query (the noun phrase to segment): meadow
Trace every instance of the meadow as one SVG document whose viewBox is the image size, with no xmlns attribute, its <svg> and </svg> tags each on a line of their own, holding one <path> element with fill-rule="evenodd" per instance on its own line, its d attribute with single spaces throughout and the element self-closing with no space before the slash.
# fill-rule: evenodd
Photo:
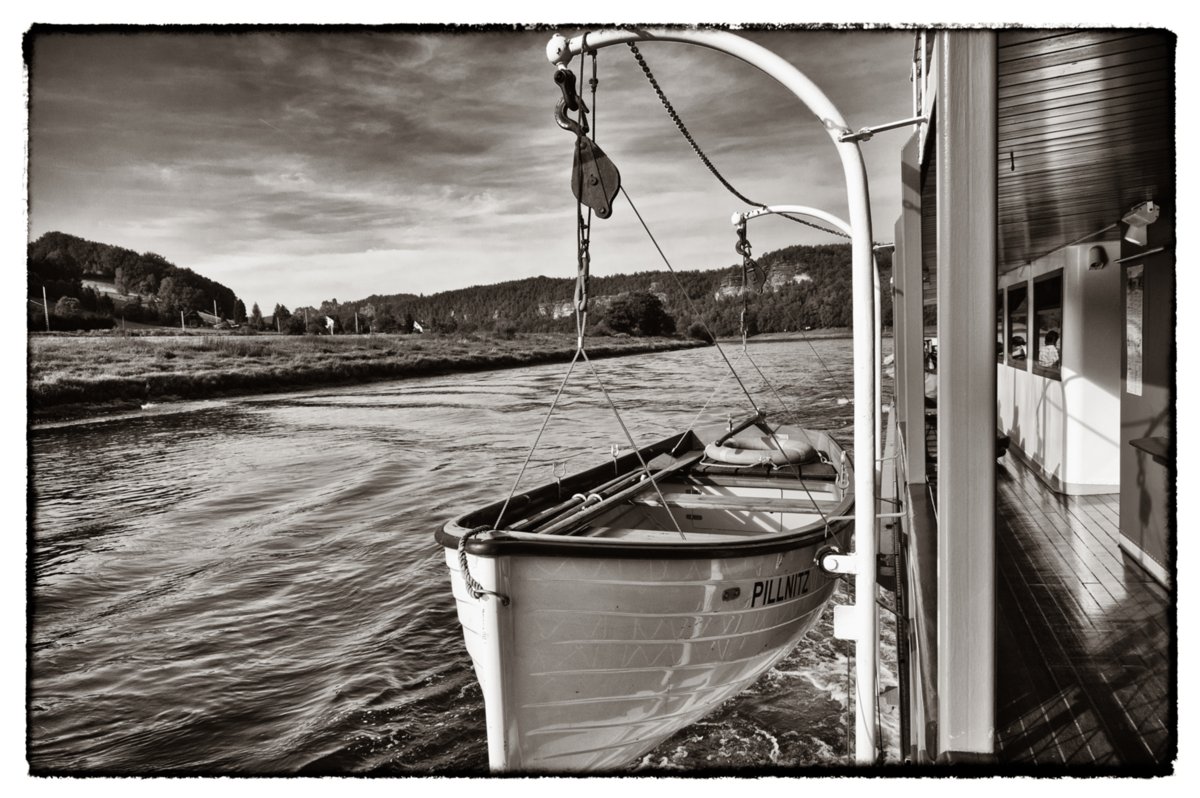
<svg viewBox="0 0 1200 798">
<path fill-rule="evenodd" d="M 31 335 L 28 341 L 28 406 L 31 419 L 83 415 L 132 409 L 145 403 L 302 389 L 309 387 L 508 367 L 569 360 L 576 349 L 574 336 L 560 334 L 470 335 L 369 335 L 311 336 L 186 334 L 170 335 L 125 335 L 114 333 Z M 697 341 L 667 338 L 604 337 L 589 340 L 586 352 L 593 358 L 668 350 L 700 345 Z"/>
</svg>

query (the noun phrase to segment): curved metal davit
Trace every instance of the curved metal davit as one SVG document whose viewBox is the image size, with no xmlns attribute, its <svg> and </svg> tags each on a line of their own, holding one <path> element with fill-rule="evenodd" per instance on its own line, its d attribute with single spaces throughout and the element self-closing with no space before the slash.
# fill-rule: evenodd
<svg viewBox="0 0 1200 798">
<path fill-rule="evenodd" d="M 726 31 L 683 29 L 613 30 L 593 31 L 569 38 L 556 33 L 547 44 L 547 59 L 562 70 L 575 56 L 605 47 L 632 42 L 663 41 L 690 44 L 726 53 L 759 69 L 786 87 L 814 113 L 837 149 L 846 181 L 852 251 L 854 418 L 855 504 L 856 604 L 852 607 L 856 666 L 856 761 L 860 764 L 874 764 L 877 750 L 877 643 L 875 506 L 876 502 L 875 469 L 864 464 L 874 463 L 876 444 L 874 254 L 867 179 L 863 157 L 856 141 L 842 139 L 853 132 L 836 108 L 815 83 L 782 57 L 751 41 Z"/>
</svg>

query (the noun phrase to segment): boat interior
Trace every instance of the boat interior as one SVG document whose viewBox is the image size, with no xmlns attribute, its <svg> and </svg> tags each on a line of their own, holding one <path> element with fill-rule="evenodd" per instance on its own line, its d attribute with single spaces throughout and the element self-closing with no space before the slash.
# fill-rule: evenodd
<svg viewBox="0 0 1200 798">
<path fill-rule="evenodd" d="M 763 462 L 742 466 L 714 460 L 706 453 L 706 442 L 731 439 L 737 430 L 731 424 L 729 429 L 701 430 L 643 448 L 640 456 L 630 453 L 608 466 L 601 466 L 514 498 L 513 506 L 522 508 L 511 521 L 496 526 L 511 532 L 648 542 L 703 542 L 730 541 L 823 529 L 832 521 L 844 519 L 851 511 L 850 466 L 841 463 L 841 448 L 823 433 L 792 428 L 773 428 L 770 434 L 812 441 L 806 461 L 779 465 Z M 460 524 L 468 528 L 474 517 L 467 517 Z"/>
<path fill-rule="evenodd" d="M 685 475 L 660 485 L 658 491 L 648 489 L 625 500 L 574 533 L 586 537 L 649 540 L 732 540 L 756 535 L 788 533 L 823 525 L 840 512 L 839 507 L 846 494 L 834 481 L 809 478 L 748 478 L 735 475 L 706 475 Z"/>
</svg>

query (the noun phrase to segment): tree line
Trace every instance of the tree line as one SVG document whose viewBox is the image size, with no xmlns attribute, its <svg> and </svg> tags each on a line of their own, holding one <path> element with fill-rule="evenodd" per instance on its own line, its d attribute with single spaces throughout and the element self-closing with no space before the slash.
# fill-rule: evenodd
<svg viewBox="0 0 1200 798">
<path fill-rule="evenodd" d="M 45 322 L 40 305 L 43 289 L 50 304 L 53 328 L 111 327 L 118 316 L 148 324 L 179 325 L 181 314 L 199 324 L 196 311 L 211 312 L 215 300 L 219 315 L 249 329 L 295 334 L 318 334 L 333 331 L 339 333 L 487 332 L 509 337 L 522 332 L 574 332 L 574 279 L 539 276 L 430 294 L 372 294 L 358 301 L 340 302 L 335 298 L 292 309 L 277 303 L 269 317 L 255 304 L 249 312 L 231 289 L 151 252 L 142 253 L 53 231 L 28 244 L 29 296 L 29 329 L 42 329 Z M 760 255 L 744 277 L 741 263 L 715 270 L 649 271 L 590 278 L 589 331 L 594 334 L 666 335 L 685 332 L 698 338 L 736 336 L 744 329 L 749 334 L 851 326 L 851 249 L 849 244 L 795 245 Z M 117 299 L 84 286 L 84 279 L 112 283 L 124 297 Z M 878 257 L 885 285 L 890 278 L 891 253 L 882 251 Z M 891 324 L 890 291 L 883 291 L 883 324 Z"/>
<path fill-rule="evenodd" d="M 112 327 L 118 315 L 133 321 L 151 324 L 179 325 L 181 311 L 185 317 L 198 311 L 211 312 L 215 308 L 220 316 L 244 322 L 247 318 L 244 305 L 228 287 L 186 268 L 177 266 L 155 252 L 139 253 L 125 248 L 96 242 L 60 232 L 47 232 L 27 246 L 28 298 L 39 305 L 43 298 L 50 304 L 52 326 L 62 329 Z M 116 291 L 125 296 L 118 305 L 112 296 L 84 285 L 86 280 L 113 284 Z M 38 329 L 45 324 L 44 311 L 29 304 L 29 329 Z"/>
<path fill-rule="evenodd" d="M 741 263 L 718 270 L 650 271 L 590 278 L 589 327 L 601 334 L 641 329 L 628 318 L 652 318 L 658 313 L 646 297 L 655 297 L 670 324 L 661 320 L 647 323 L 653 328 L 723 337 L 741 334 L 743 319 L 749 334 L 851 326 L 851 246 L 847 244 L 793 246 L 762 254 L 743 282 Z M 329 299 L 312 311 L 335 319 L 339 330 L 353 331 L 356 312 L 359 331 L 412 332 L 414 322 L 423 329 L 442 332 L 543 332 L 575 330 L 573 303 L 575 279 L 539 276 L 424 295 L 405 294 L 373 295 L 350 303 Z M 891 252 L 877 255 L 885 287 L 891 277 Z M 883 325 L 891 325 L 891 292 L 882 292 Z"/>
</svg>

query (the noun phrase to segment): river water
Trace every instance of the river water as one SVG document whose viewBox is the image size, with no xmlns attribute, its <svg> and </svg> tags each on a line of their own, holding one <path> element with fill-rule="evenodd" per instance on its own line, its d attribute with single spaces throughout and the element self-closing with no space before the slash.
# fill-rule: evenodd
<svg viewBox="0 0 1200 798">
<path fill-rule="evenodd" d="M 28 754 L 31 767 L 43 773 L 244 775 L 287 774 L 487 774 L 483 701 L 464 648 L 435 529 L 452 515 L 508 493 L 568 366 L 561 364 L 260 397 L 160 406 L 112 419 L 41 426 L 31 431 L 31 601 Z M 846 763 L 849 643 L 833 640 L 832 607 L 794 653 L 747 691 L 666 742 L 630 770 L 692 772 L 832 766 Z M 715 349 L 606 359 L 576 366 L 521 485 L 527 487 L 582 468 L 610 458 L 612 445 L 628 443 L 600 386 L 602 382 L 639 445 L 687 427 L 707 403 L 702 422 L 744 414 L 750 405 Z M 833 430 L 849 449 L 852 387 L 848 339 L 750 344 L 724 347 L 746 387 L 772 417 Z M 885 708 L 882 733 L 894 752 L 896 719 Z M 895 684 L 894 656 L 884 656 L 880 683 Z"/>
</svg>

